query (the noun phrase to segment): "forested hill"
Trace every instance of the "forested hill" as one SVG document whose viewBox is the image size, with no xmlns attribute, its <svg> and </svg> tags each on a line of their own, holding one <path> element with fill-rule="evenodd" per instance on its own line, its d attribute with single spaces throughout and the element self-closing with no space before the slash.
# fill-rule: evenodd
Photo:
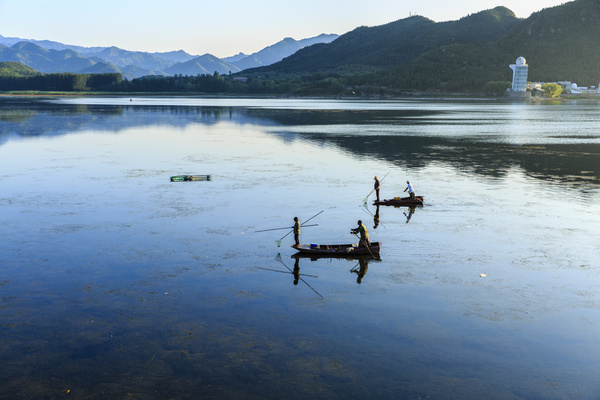
<svg viewBox="0 0 600 400">
<path fill-rule="evenodd" d="M 521 52 L 531 66 L 530 70 L 531 80 L 569 80 L 587 85 L 597 85 L 600 80 L 600 47 L 597 42 L 600 37 L 600 0 L 577 0 L 572 2 L 538 12 L 523 22 L 521 27 L 517 32 L 498 43 L 500 49 L 514 49 Z"/>
<path fill-rule="evenodd" d="M 331 70 L 346 71 L 357 70 L 370 70 L 393 67 L 412 60 L 425 52 L 442 46 L 454 44 L 496 41 L 505 36 L 521 22 L 512 11 L 504 7 L 498 7 L 491 10 L 485 10 L 458 20 L 438 23 L 421 16 L 414 16 L 376 27 L 360 27 L 341 36 L 331 43 L 314 45 L 303 49 L 273 65 L 253 70 L 246 70 L 245 73 L 308 73 Z"/>
<path fill-rule="evenodd" d="M 0 62 L 0 77 L 14 77 L 18 78 L 35 76 L 40 74 L 39 72 L 29 67 L 17 62 Z"/>
<path fill-rule="evenodd" d="M 313 75 L 341 78 L 349 85 L 369 86 L 373 88 L 432 90 L 480 90 L 488 81 L 511 81 L 512 73 L 508 66 L 520 56 L 525 57 L 529 66 L 529 81 L 573 81 L 583 86 L 596 85 L 600 82 L 600 47 L 596 44 L 600 33 L 600 0 L 577 0 L 539 11 L 525 19 L 516 18 L 513 12 L 503 6 L 473 14 L 456 21 L 436 23 L 423 17 L 415 16 L 372 28 L 361 27 L 342 36 L 332 43 L 308 47 L 273 65 L 243 72 L 247 76 L 265 76 L 270 78 Z"/>
<path fill-rule="evenodd" d="M 521 21 L 517 27 L 498 41 L 445 46 L 424 53 L 414 60 L 389 71 L 386 77 L 382 74 L 365 77 L 366 81 L 376 85 L 391 85 L 395 87 L 416 87 L 443 88 L 449 90 L 477 90 L 488 81 L 511 81 L 512 71 L 507 67 L 520 56 L 525 57 L 529 66 L 528 80 L 543 82 L 570 81 L 575 82 L 582 86 L 598 85 L 600 81 L 600 48 L 597 43 L 600 32 L 600 0 L 577 0 L 572 2 L 540 11 Z"/>
<path fill-rule="evenodd" d="M 112 90 L 117 87 L 123 80 L 122 75 L 118 73 L 85 74 L 67 73 L 53 73 L 47 74 L 39 72 L 18 62 L 0 62 L 0 91 L 26 90 L 53 91 L 85 91 Z"/>
</svg>

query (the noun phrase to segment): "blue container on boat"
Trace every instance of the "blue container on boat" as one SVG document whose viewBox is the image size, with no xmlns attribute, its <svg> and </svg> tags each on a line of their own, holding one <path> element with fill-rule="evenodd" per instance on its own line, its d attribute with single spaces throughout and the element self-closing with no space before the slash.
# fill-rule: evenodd
<svg viewBox="0 0 600 400">
<path fill-rule="evenodd" d="M 311 243 L 311 248 L 316 248 L 319 246 L 315 243 Z"/>
</svg>

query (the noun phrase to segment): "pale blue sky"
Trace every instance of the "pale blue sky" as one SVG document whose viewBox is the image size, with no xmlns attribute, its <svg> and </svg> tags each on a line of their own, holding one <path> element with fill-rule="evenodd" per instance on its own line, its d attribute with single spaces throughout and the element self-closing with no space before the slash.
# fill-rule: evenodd
<svg viewBox="0 0 600 400">
<path fill-rule="evenodd" d="M 519 18 L 524 18 L 541 9 L 562 4 L 566 0 L 410 0 L 305 0 L 292 3 L 280 0 L 231 0 L 227 1 L 185 0 L 158 1 L 154 0 L 0 0 L 0 36 L 42 40 L 46 39 L 79 46 L 116 46 L 123 49 L 149 52 L 183 50 L 193 55 L 212 54 L 218 57 L 226 57 L 241 52 L 251 54 L 288 36 L 298 40 L 324 33 L 343 34 L 359 26 L 376 26 L 417 14 L 438 22 L 458 19 L 469 14 L 502 5 L 512 10 Z"/>
</svg>

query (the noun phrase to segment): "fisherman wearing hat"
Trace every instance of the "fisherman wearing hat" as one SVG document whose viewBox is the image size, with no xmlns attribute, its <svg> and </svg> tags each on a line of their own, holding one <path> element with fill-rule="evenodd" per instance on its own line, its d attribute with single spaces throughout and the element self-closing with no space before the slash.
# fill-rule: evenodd
<svg viewBox="0 0 600 400">
<path fill-rule="evenodd" d="M 408 189 L 411 200 L 412 199 L 415 199 L 415 195 L 414 190 L 409 180 L 406 181 L 407 185 L 406 189 L 404 191 L 405 193 Z"/>
<path fill-rule="evenodd" d="M 374 180 L 375 180 L 374 185 L 374 189 L 376 192 L 376 194 L 377 200 L 375 201 L 379 202 L 380 200 L 380 185 L 381 185 L 379 180 L 377 176 L 375 176 Z"/>
</svg>

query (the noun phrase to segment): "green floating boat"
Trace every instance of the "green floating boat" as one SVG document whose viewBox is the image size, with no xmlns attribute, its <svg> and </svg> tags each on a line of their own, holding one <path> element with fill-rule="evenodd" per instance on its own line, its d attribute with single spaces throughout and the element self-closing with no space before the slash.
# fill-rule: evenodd
<svg viewBox="0 0 600 400">
<path fill-rule="evenodd" d="M 209 175 L 179 175 L 175 176 L 171 176 L 170 179 L 171 182 L 194 181 L 211 181 L 211 176 Z"/>
</svg>

